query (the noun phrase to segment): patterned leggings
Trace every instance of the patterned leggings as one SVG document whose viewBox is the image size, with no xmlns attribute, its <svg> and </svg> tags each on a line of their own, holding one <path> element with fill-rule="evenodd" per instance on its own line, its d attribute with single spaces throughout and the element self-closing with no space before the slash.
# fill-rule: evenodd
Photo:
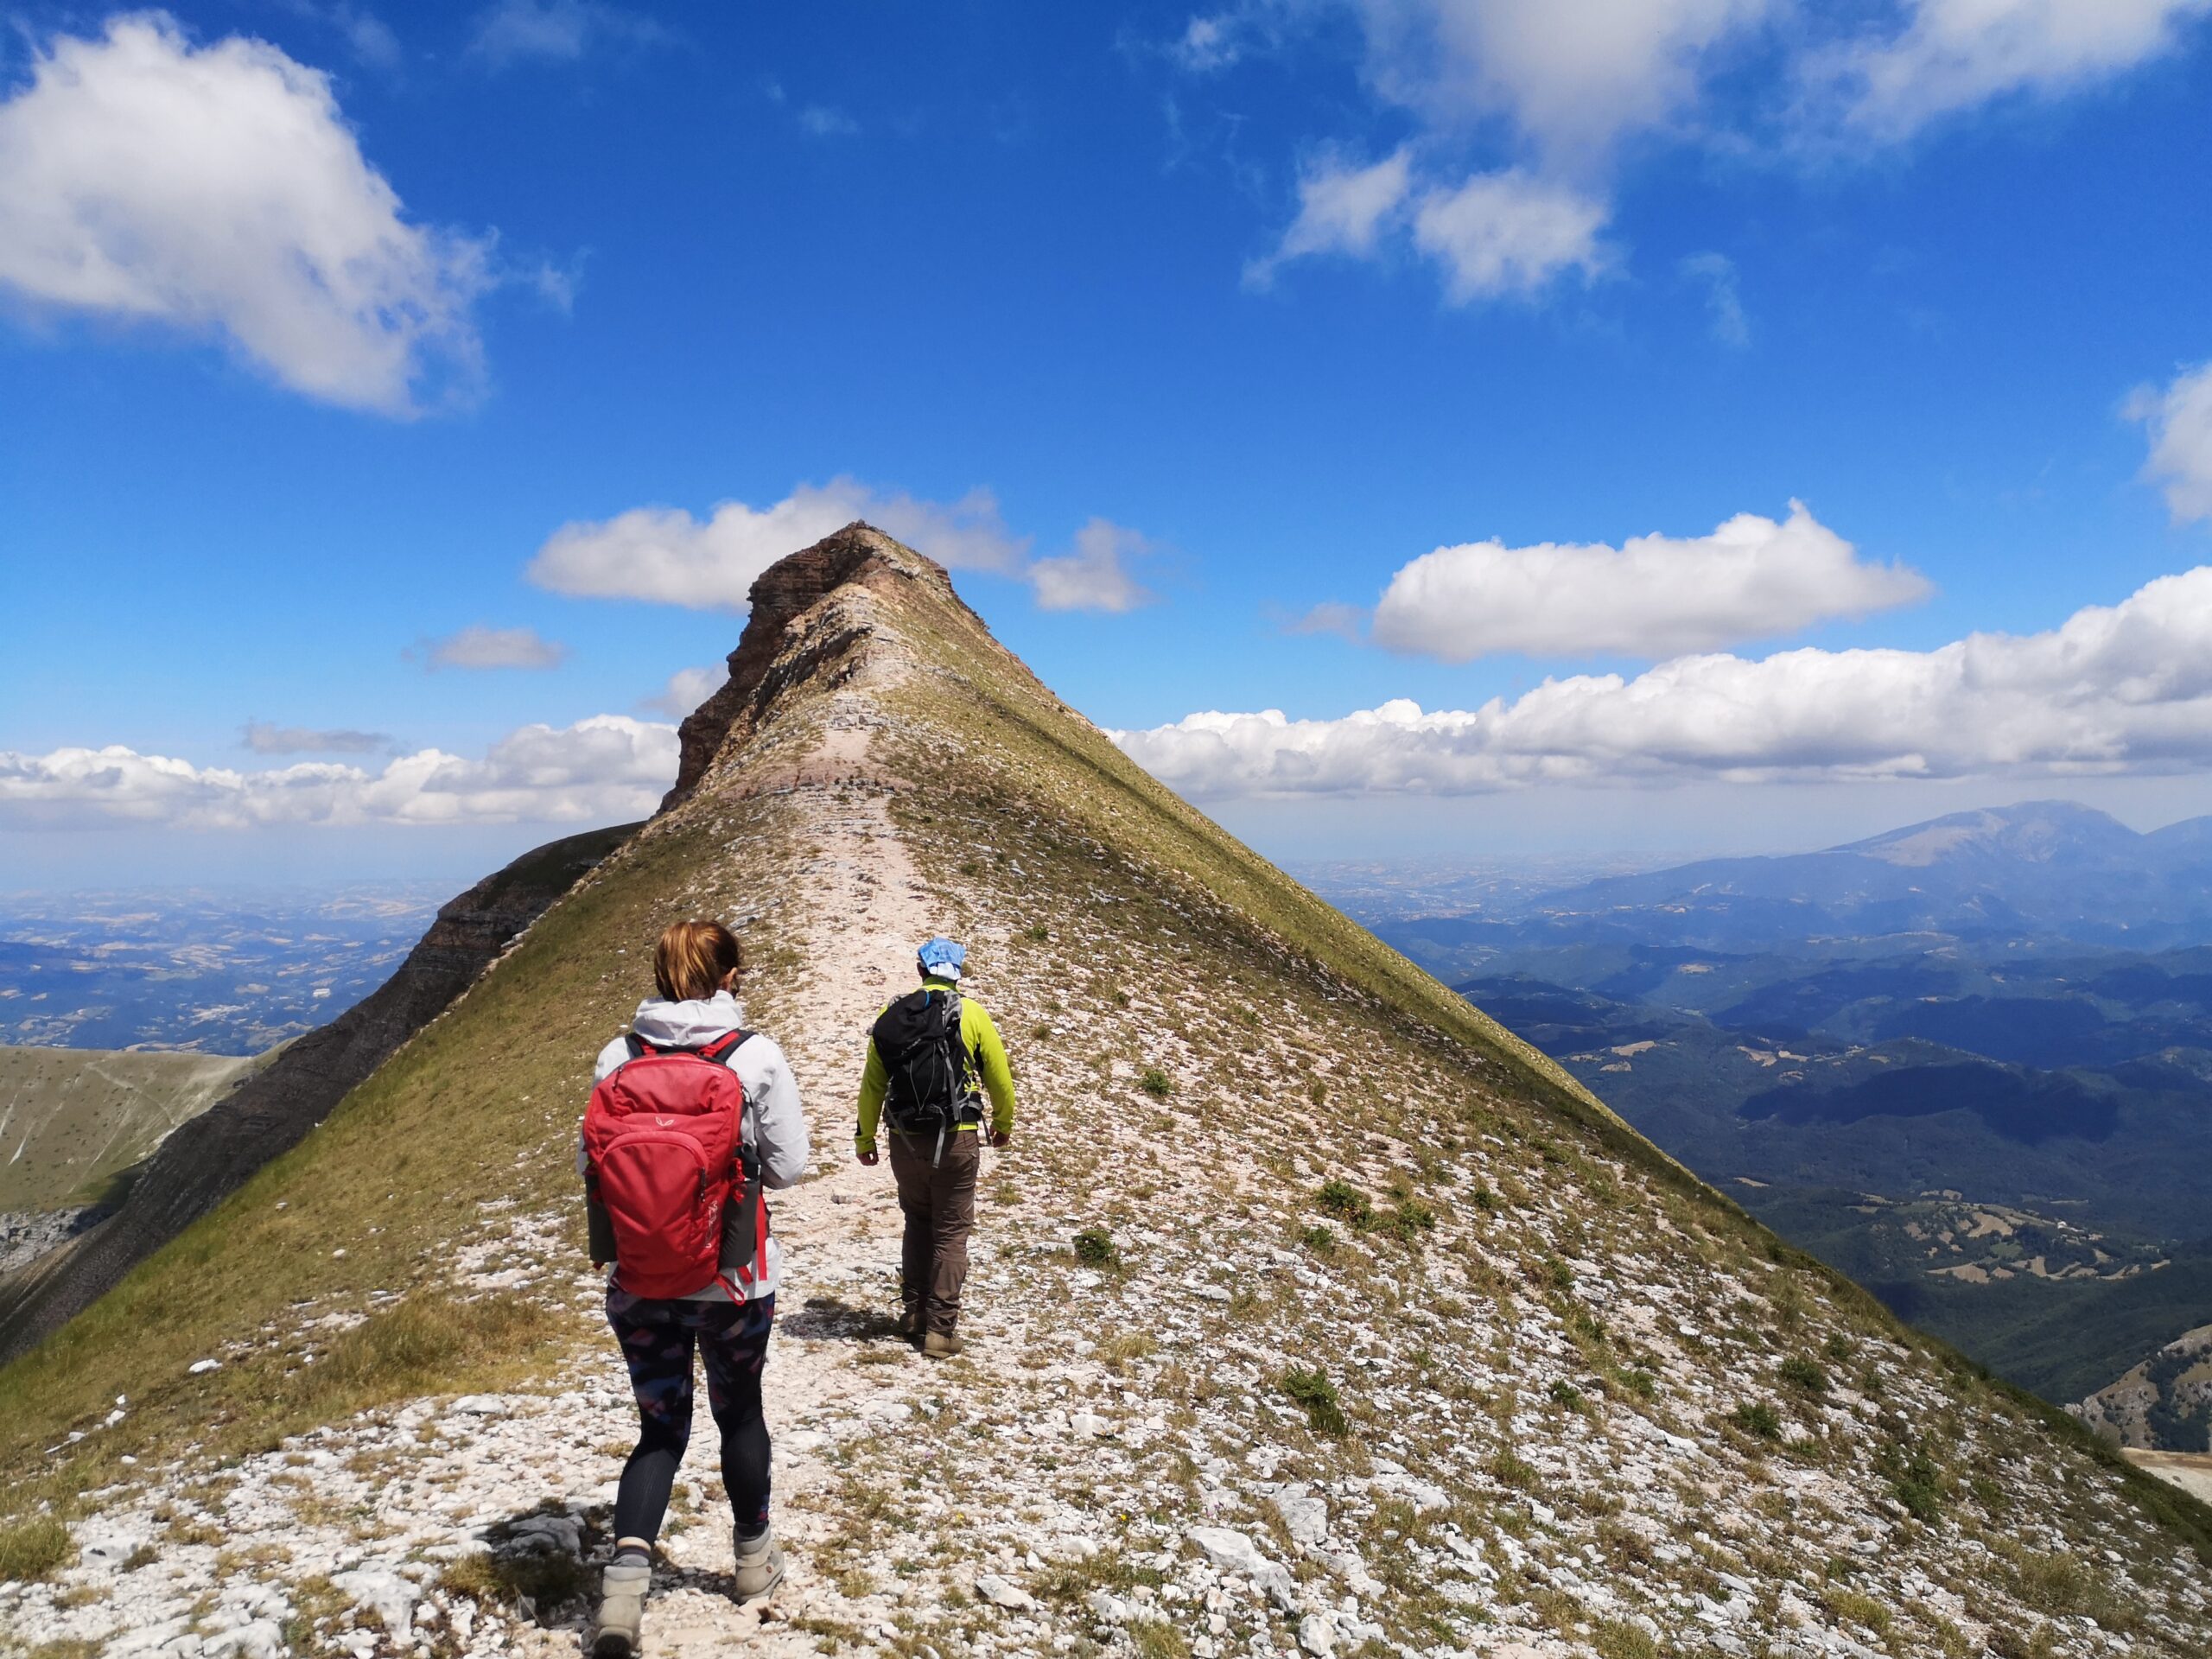
<svg viewBox="0 0 2212 1659">
<path fill-rule="evenodd" d="M 769 1516 L 771 1446 L 762 1411 L 761 1377 L 774 1311 L 773 1295 L 742 1303 L 634 1297 L 610 1284 L 606 1316 L 622 1349 L 640 1417 L 640 1435 L 621 1475 L 613 1517 L 615 1536 L 656 1540 L 689 1439 L 693 1413 L 695 1346 L 704 1362 L 711 1413 L 721 1433 L 721 1471 L 739 1533 L 752 1535 L 766 1526 Z"/>
</svg>

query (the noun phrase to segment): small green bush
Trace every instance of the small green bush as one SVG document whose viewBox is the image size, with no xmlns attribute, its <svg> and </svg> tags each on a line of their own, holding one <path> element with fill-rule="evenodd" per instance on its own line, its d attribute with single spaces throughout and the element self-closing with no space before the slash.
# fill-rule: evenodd
<svg viewBox="0 0 2212 1659">
<path fill-rule="evenodd" d="M 1310 1080 L 1306 1091 L 1308 1098 L 1312 1104 L 1318 1108 L 1325 1105 L 1328 1096 L 1328 1085 L 1325 1080 L 1317 1077 Z"/>
<path fill-rule="evenodd" d="M 1333 1436 L 1344 1434 L 1349 1427 L 1336 1386 L 1322 1370 L 1293 1368 L 1286 1371 L 1281 1382 L 1284 1393 L 1305 1409 L 1310 1425 L 1316 1432 Z"/>
<path fill-rule="evenodd" d="M 1578 1389 L 1562 1379 L 1551 1383 L 1548 1395 L 1554 1402 L 1572 1410 L 1580 1410 L 1585 1403 L 1585 1397 Z"/>
<path fill-rule="evenodd" d="M 74 1549 L 67 1525 L 52 1516 L 37 1516 L 0 1526 L 0 1582 L 32 1580 L 45 1578 L 69 1560 Z"/>
<path fill-rule="evenodd" d="M 1831 1384 L 1827 1374 L 1819 1363 L 1808 1358 L 1793 1355 L 1784 1359 L 1778 1369 L 1782 1381 L 1810 1394 L 1818 1395 L 1827 1393 Z"/>
<path fill-rule="evenodd" d="M 1094 1226 L 1082 1230 L 1074 1235 L 1073 1249 L 1078 1261 L 1090 1267 L 1104 1267 L 1113 1265 L 1118 1259 L 1118 1251 L 1109 1231 L 1104 1227 Z"/>
<path fill-rule="evenodd" d="M 1487 1185 L 1478 1185 L 1472 1195 L 1472 1201 L 1477 1208 L 1486 1212 L 1493 1212 L 1500 1207 L 1500 1199 Z"/>
<path fill-rule="evenodd" d="M 1776 1441 L 1781 1440 L 1783 1430 L 1779 1415 L 1770 1405 L 1764 1402 L 1747 1402 L 1738 1405 L 1729 1419 L 1739 1430 L 1762 1440 Z"/>
<path fill-rule="evenodd" d="M 1325 1224 L 1316 1224 L 1305 1228 L 1300 1234 L 1300 1243 L 1317 1255 L 1327 1255 L 1333 1253 L 1336 1242 L 1333 1230 Z"/>
<path fill-rule="evenodd" d="M 1022 937 L 1029 942 L 1038 944 L 1046 943 L 1050 937 L 1049 929 L 1044 923 L 1039 922 L 1024 930 Z"/>
<path fill-rule="evenodd" d="M 1319 1189 L 1318 1202 L 1323 1211 L 1338 1217 L 1356 1228 L 1364 1229 L 1373 1222 L 1373 1209 L 1370 1201 L 1357 1186 L 1339 1178 L 1328 1180 Z"/>
<path fill-rule="evenodd" d="M 1400 1241 L 1409 1243 L 1417 1243 L 1427 1234 L 1433 1231 L 1437 1224 L 1436 1216 L 1431 1207 L 1418 1200 L 1409 1199 L 1395 1207 L 1384 1224 L 1384 1230 Z"/>
<path fill-rule="evenodd" d="M 1147 1094 L 1156 1099 L 1166 1099 L 1173 1093 L 1174 1084 L 1167 1072 L 1158 1067 L 1146 1067 L 1141 1077 L 1139 1084 Z"/>
</svg>

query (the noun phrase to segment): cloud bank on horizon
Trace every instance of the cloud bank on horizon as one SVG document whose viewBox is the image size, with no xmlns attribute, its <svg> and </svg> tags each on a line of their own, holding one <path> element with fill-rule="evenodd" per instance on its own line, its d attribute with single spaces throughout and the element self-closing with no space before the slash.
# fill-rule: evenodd
<svg viewBox="0 0 2212 1659">
<path fill-rule="evenodd" d="M 1124 752 L 1171 787 L 1196 798 L 1366 793 L 1476 794 L 1539 785 L 1658 785 L 1699 778 L 1738 782 L 2036 776 L 2077 779 L 2212 766 L 2212 566 L 2153 581 L 2117 606 L 2084 607 L 2053 631 L 2031 635 L 1976 634 L 1932 651 L 1797 649 L 1753 660 L 1725 654 L 1681 656 L 1637 676 L 1575 675 L 1471 710 L 1426 712 L 1407 699 L 1331 720 L 1288 720 L 1279 711 L 1194 714 L 1167 726 L 1110 734 Z"/>
<path fill-rule="evenodd" d="M 379 772 L 343 763 L 314 762 L 257 772 L 208 766 L 118 746 L 64 748 L 37 756 L 0 751 L 0 824 L 16 829 L 79 829 L 135 824 L 194 830 L 235 830 L 276 826 L 440 826 L 469 823 L 607 823 L 646 817 L 676 778 L 679 750 L 674 726 L 602 714 L 560 729 L 536 723 L 513 732 L 474 760 L 429 748 L 393 758 Z"/>
</svg>

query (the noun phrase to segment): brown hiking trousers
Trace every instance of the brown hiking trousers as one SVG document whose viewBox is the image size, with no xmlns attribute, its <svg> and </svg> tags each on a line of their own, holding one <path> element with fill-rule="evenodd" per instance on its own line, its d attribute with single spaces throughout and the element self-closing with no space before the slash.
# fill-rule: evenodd
<svg viewBox="0 0 2212 1659">
<path fill-rule="evenodd" d="M 909 1136 L 893 1130 L 889 1135 L 889 1160 L 905 1221 L 902 1255 L 902 1284 L 906 1309 L 921 1313 L 920 1329 L 949 1335 L 956 1330 L 968 1264 L 968 1241 L 974 1223 L 982 1129 L 946 1133 L 941 1158 L 932 1166 L 938 1141 L 935 1133 Z"/>
</svg>

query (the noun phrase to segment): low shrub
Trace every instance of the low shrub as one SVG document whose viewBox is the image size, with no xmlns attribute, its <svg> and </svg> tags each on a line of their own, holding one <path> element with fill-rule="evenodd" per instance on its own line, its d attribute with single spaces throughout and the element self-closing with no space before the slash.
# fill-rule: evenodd
<svg viewBox="0 0 2212 1659">
<path fill-rule="evenodd" d="M 1293 1368 L 1286 1371 L 1281 1382 L 1284 1393 L 1305 1409 L 1310 1426 L 1318 1433 L 1338 1437 L 1348 1432 L 1349 1424 L 1335 1385 L 1322 1370 Z"/>
<path fill-rule="evenodd" d="M 1417 1200 L 1408 1199 L 1395 1207 L 1383 1224 L 1383 1230 L 1395 1238 L 1408 1243 L 1418 1243 L 1425 1235 L 1433 1231 L 1437 1224 L 1436 1216 L 1429 1206 Z"/>
<path fill-rule="evenodd" d="M 1325 1224 L 1315 1224 L 1303 1229 L 1300 1235 L 1300 1243 L 1308 1249 L 1318 1255 L 1327 1255 L 1333 1253 L 1336 1242 L 1333 1230 Z"/>
<path fill-rule="evenodd" d="M 1740 1430 L 1758 1439 L 1778 1442 L 1783 1432 L 1781 1419 L 1773 1407 L 1764 1402 L 1745 1402 L 1738 1405 L 1732 1414 L 1729 1421 Z"/>
<path fill-rule="evenodd" d="M 1078 1261 L 1090 1267 L 1111 1266 L 1118 1261 L 1118 1252 L 1109 1230 L 1100 1225 L 1079 1230 L 1073 1237 L 1074 1253 Z"/>
<path fill-rule="evenodd" d="M 1779 1376 L 1783 1382 L 1809 1394 L 1819 1395 L 1827 1393 L 1830 1386 L 1829 1376 L 1819 1363 L 1807 1357 L 1794 1355 L 1783 1359 L 1779 1369 Z"/>
<path fill-rule="evenodd" d="M 1371 1224 L 1374 1214 L 1371 1202 L 1357 1186 L 1339 1178 L 1332 1178 L 1320 1187 L 1318 1197 L 1319 1206 L 1325 1211 L 1337 1216 L 1357 1228 L 1364 1228 Z"/>
<path fill-rule="evenodd" d="M 1140 1086 L 1151 1097 L 1163 1100 L 1170 1096 L 1174 1091 L 1173 1081 L 1166 1071 L 1158 1067 L 1153 1066 L 1145 1068 L 1140 1077 Z"/>
</svg>

